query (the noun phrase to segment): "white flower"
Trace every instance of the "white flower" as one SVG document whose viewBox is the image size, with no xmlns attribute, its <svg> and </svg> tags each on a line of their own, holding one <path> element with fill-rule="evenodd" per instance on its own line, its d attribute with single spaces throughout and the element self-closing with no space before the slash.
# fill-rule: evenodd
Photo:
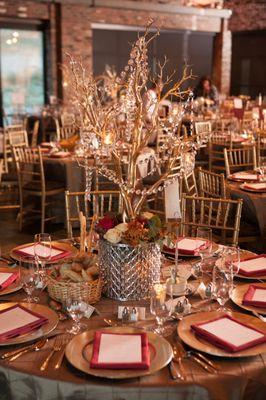
<svg viewBox="0 0 266 400">
<path fill-rule="evenodd" d="M 126 223 L 122 223 L 118 224 L 116 227 L 115 225 L 115 229 L 122 233 L 126 232 L 128 229 L 128 224 Z"/>
<path fill-rule="evenodd" d="M 115 228 L 111 228 L 113 229 L 110 229 L 105 233 L 104 238 L 111 243 L 115 244 L 119 243 L 122 237 L 122 232 L 121 232 Z"/>
<path fill-rule="evenodd" d="M 148 212 L 144 212 L 143 214 L 142 212 L 142 217 L 148 220 L 152 218 L 154 215 L 153 213 Z"/>
</svg>

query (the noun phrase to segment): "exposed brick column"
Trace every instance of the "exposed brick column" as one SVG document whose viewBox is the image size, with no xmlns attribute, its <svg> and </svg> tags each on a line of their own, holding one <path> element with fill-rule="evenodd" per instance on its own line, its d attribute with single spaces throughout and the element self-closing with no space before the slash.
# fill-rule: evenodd
<svg viewBox="0 0 266 400">
<path fill-rule="evenodd" d="M 223 19 L 221 23 L 221 32 L 216 35 L 214 45 L 213 74 L 213 78 L 214 82 L 217 86 L 218 90 L 222 93 L 228 95 L 230 91 L 231 64 L 232 38 L 231 32 L 228 29 L 228 20 Z"/>
</svg>

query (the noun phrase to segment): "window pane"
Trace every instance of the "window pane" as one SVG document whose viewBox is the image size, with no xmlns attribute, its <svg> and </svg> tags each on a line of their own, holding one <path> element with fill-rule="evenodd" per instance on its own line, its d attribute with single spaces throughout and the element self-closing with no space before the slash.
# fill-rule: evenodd
<svg viewBox="0 0 266 400">
<path fill-rule="evenodd" d="M 15 114 L 31 113 L 35 111 L 44 104 L 44 87 L 43 54 L 43 43 L 42 32 L 25 30 L 1 29 L 1 75 L 2 97 L 4 111 L 6 115 L 11 116 Z"/>
</svg>

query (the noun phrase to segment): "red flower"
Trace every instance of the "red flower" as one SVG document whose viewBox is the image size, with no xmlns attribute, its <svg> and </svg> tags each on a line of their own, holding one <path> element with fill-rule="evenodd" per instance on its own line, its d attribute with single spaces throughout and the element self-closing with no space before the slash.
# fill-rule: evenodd
<svg viewBox="0 0 266 400">
<path fill-rule="evenodd" d="M 108 217 L 110 216 L 105 216 L 99 221 L 95 228 L 97 233 L 104 233 L 108 231 L 110 229 L 114 228 L 117 223 L 115 219 L 116 218 Z"/>
</svg>

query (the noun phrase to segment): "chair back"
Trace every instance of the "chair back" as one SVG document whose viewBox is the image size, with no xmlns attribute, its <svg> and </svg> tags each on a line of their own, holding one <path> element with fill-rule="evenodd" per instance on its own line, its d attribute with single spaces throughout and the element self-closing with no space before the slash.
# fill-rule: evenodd
<svg viewBox="0 0 266 400">
<path fill-rule="evenodd" d="M 121 195 L 119 191 L 92 191 L 88 200 L 85 192 L 72 192 L 66 191 L 65 196 L 67 231 L 68 237 L 73 238 L 73 229 L 79 229 L 79 213 L 82 211 L 86 219 L 88 226 L 94 215 L 100 218 L 107 213 L 113 212 L 117 214 L 122 212 L 122 199 Z"/>
<path fill-rule="evenodd" d="M 209 171 L 205 170 L 200 167 L 198 169 L 199 194 L 201 197 L 222 198 L 226 198 L 226 196 L 225 179 L 224 174 L 219 174 Z"/>
<path fill-rule="evenodd" d="M 68 139 L 72 136 L 76 134 L 76 127 L 73 125 L 67 125 L 57 128 L 57 135 L 59 135 L 58 140 L 64 140 Z"/>
<path fill-rule="evenodd" d="M 226 175 L 227 177 L 231 174 L 238 171 L 252 169 L 252 170 L 256 168 L 257 167 L 257 163 L 256 152 L 255 146 L 254 146 L 246 148 L 224 149 L 224 159 L 225 163 Z"/>
<path fill-rule="evenodd" d="M 5 130 L 7 134 L 10 146 L 16 146 L 16 147 L 20 146 L 24 146 L 28 147 L 29 146 L 28 139 L 27 131 L 26 131 L 24 126 L 22 125 L 10 125 L 5 128 Z"/>
<path fill-rule="evenodd" d="M 266 130 L 261 130 L 263 131 L 259 131 L 257 141 L 257 159 L 258 165 L 262 165 L 261 164 L 266 162 Z"/>
<path fill-rule="evenodd" d="M 207 143 L 211 135 L 212 130 L 212 126 L 210 121 L 204 121 L 200 122 L 195 122 L 195 128 L 196 142 L 200 145 Z"/>
<path fill-rule="evenodd" d="M 23 191 L 27 184 L 27 189 L 39 190 L 43 193 L 45 193 L 45 178 L 43 164 L 42 155 L 40 147 L 36 148 L 22 147 L 12 147 L 13 154 L 16 165 L 19 185 L 20 195 Z"/>
<path fill-rule="evenodd" d="M 204 197 L 188 196 L 184 194 L 182 197 L 181 210 L 181 230 L 183 235 L 190 236 L 195 236 L 198 227 L 206 227 L 211 228 L 215 239 L 223 244 L 238 245 L 238 240 L 242 207 L 242 199 L 236 200 L 226 199 L 208 198 Z"/>
<path fill-rule="evenodd" d="M 188 195 L 193 196 L 198 196 L 198 191 L 196 179 L 194 170 L 189 174 L 184 176 L 183 180 L 184 192 L 185 193 Z"/>
</svg>

